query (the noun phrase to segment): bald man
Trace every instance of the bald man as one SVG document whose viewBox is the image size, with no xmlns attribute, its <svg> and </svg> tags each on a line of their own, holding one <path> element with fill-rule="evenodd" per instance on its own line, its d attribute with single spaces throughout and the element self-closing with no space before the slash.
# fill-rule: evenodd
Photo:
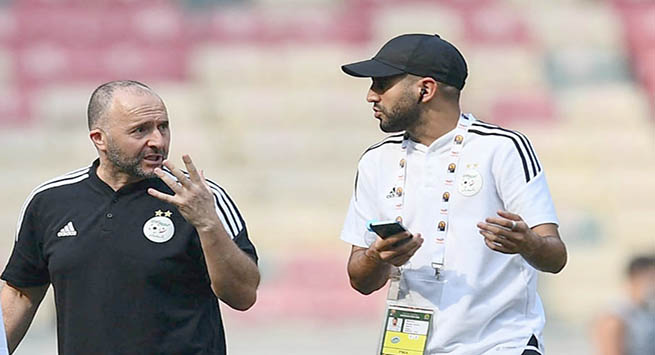
<svg viewBox="0 0 655 355">
<path fill-rule="evenodd" d="M 13 252 L 1 278 L 6 281 L 0 295 L 9 350 L 13 352 L 25 334 L 50 284 L 54 290 L 57 316 L 58 354 L 225 354 L 225 341 L 218 299 L 238 310 L 248 310 L 255 302 L 259 276 L 256 251 L 248 237 L 245 222 L 233 201 L 222 187 L 204 177 L 188 155 L 183 156 L 184 172 L 167 159 L 171 136 L 167 110 L 161 98 L 150 87 L 135 81 L 114 81 L 101 85 L 92 93 L 88 108 L 89 136 L 98 153 L 98 158 L 91 165 L 50 180 L 34 189 L 24 204 L 19 219 Z"/>
</svg>

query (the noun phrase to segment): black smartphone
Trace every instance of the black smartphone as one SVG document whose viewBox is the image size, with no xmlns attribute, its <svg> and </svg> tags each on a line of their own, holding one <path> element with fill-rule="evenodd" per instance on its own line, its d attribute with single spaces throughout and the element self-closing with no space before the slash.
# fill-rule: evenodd
<svg viewBox="0 0 655 355">
<path fill-rule="evenodd" d="M 369 230 L 375 233 L 383 239 L 399 233 L 409 231 L 400 222 L 396 221 L 378 221 L 374 222 L 369 222 Z M 394 244 L 394 246 L 398 246 L 410 241 L 411 237 L 400 241 Z"/>
</svg>

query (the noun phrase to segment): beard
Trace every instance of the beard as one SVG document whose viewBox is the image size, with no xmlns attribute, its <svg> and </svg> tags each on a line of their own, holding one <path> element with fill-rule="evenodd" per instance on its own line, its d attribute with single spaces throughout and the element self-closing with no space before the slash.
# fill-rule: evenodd
<svg viewBox="0 0 655 355">
<path fill-rule="evenodd" d="M 134 157 L 129 157 L 110 139 L 108 139 L 107 146 L 107 158 L 114 166 L 117 171 L 136 178 L 155 178 L 157 177 L 154 171 L 148 172 L 144 170 L 141 164 L 145 156 L 153 153 L 162 155 L 164 161 L 167 157 L 168 152 L 153 147 L 150 151 L 143 151 Z"/>
<path fill-rule="evenodd" d="M 386 133 L 390 133 L 403 131 L 414 125 L 419 119 L 421 108 L 417 103 L 417 99 L 413 98 L 408 92 L 398 100 L 398 101 L 389 111 L 378 105 L 376 107 L 383 115 L 380 119 L 380 129 Z"/>
</svg>

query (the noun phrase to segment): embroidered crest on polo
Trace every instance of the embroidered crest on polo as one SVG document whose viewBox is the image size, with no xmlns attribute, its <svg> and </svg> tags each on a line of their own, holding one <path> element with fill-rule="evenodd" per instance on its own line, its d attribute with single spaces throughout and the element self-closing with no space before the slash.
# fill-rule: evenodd
<svg viewBox="0 0 655 355">
<path fill-rule="evenodd" d="M 462 175 L 458 187 L 458 191 L 463 195 L 468 197 L 472 196 L 476 194 L 480 191 L 482 187 L 483 181 L 481 174 L 477 170 L 473 169 L 467 169 Z"/>
<path fill-rule="evenodd" d="M 157 210 L 154 217 L 151 218 L 144 224 L 143 229 L 144 236 L 149 240 L 156 243 L 165 243 L 173 237 L 175 230 L 173 222 L 170 218 L 172 216 L 172 212 L 168 211 Z"/>
</svg>

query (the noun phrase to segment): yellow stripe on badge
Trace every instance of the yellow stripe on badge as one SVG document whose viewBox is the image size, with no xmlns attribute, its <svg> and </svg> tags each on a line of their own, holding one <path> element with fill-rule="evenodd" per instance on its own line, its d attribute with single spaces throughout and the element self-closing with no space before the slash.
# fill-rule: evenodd
<svg viewBox="0 0 655 355">
<path fill-rule="evenodd" d="M 393 331 L 386 331 L 383 344 L 382 355 L 423 355 L 426 344 L 427 338 L 425 335 L 410 334 Z"/>
</svg>

